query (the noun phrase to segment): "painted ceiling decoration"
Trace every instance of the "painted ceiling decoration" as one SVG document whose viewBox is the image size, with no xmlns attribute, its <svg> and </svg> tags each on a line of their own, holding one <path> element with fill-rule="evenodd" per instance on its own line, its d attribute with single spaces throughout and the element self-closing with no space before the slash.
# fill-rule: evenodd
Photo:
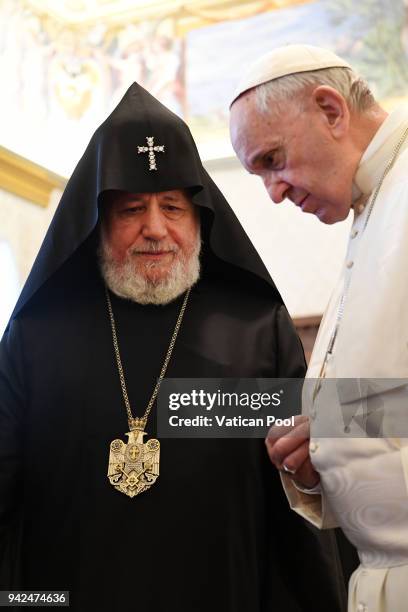
<svg viewBox="0 0 408 612">
<path fill-rule="evenodd" d="M 170 109 L 188 122 L 204 160 L 233 156 L 228 134 L 228 105 L 237 77 L 247 63 L 274 47 L 283 44 L 308 41 L 331 49 L 352 63 L 368 80 L 376 97 L 389 109 L 407 96 L 408 76 L 408 0 L 361 0 L 349 11 L 349 0 L 0 0 L 0 66 L 5 86 L 0 99 L 0 129 L 2 146 L 62 176 L 69 176 L 94 130 L 114 108 L 132 82 L 138 82 Z"/>
<path fill-rule="evenodd" d="M 92 26 L 102 21 L 109 25 L 118 25 L 130 20 L 135 23 L 148 19 L 162 19 L 168 17 L 173 17 L 183 22 L 181 30 L 183 34 L 188 29 L 207 25 L 212 22 L 243 18 L 269 11 L 306 3 L 312 0 L 135 0 L 25 0 L 26 6 L 37 15 L 50 18 L 57 21 L 62 25 L 74 27 Z"/>
</svg>

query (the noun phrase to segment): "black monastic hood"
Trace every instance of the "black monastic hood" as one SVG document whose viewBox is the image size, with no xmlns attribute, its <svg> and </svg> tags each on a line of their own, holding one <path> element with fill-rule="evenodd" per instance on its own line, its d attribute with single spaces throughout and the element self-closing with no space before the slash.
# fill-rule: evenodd
<svg viewBox="0 0 408 612">
<path fill-rule="evenodd" d="M 59 269 L 88 238 L 96 227 L 99 216 L 99 196 L 103 191 L 113 189 L 135 192 L 156 192 L 184 188 L 193 190 L 193 203 L 207 209 L 206 213 L 210 218 L 208 248 L 220 259 L 253 274 L 270 286 L 274 300 L 282 301 L 280 296 L 267 270 L 246 233 L 225 198 L 204 169 L 190 131 L 184 121 L 170 111 L 139 85 L 134 82 L 116 108 L 94 133 L 88 146 L 69 180 L 34 264 L 16 305 L 12 317 L 16 316 L 45 282 L 53 276 Z M 147 146 L 147 137 L 153 137 L 155 146 L 164 145 L 164 152 L 156 152 L 157 170 L 150 170 L 148 153 L 138 153 L 138 146 Z"/>
</svg>

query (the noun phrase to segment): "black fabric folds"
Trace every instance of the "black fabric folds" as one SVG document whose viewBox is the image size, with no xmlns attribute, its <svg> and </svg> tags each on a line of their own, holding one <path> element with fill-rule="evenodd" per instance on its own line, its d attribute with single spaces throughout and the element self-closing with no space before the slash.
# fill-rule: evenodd
<svg viewBox="0 0 408 612">
<path fill-rule="evenodd" d="M 175 189 L 190 189 L 194 192 L 193 203 L 207 210 L 203 215 L 209 217 L 209 247 L 216 257 L 249 271 L 265 281 L 270 287 L 275 298 L 282 300 L 266 268 L 228 203 L 202 165 L 197 149 L 188 127 L 183 120 L 170 111 L 139 85 L 134 82 L 116 108 L 94 134 L 85 152 L 69 180 L 31 272 L 13 312 L 14 317 L 37 291 L 85 241 L 97 225 L 99 214 L 98 205 L 100 196 L 104 191 L 114 189 L 132 192 L 157 192 Z M 157 172 L 149 170 L 148 153 L 138 154 L 138 146 L 147 146 L 147 138 L 152 136 L 156 145 L 164 145 L 165 151 L 156 153 Z"/>
<path fill-rule="evenodd" d="M 98 128 L 69 182 L 0 345 L 0 589 L 70 590 L 70 609 L 75 612 L 299 612 L 339 612 L 342 608 L 335 568 L 327 559 L 319 537 L 289 507 L 277 473 L 268 460 L 263 439 L 161 439 L 160 476 L 149 490 L 131 499 L 112 488 L 107 476 L 110 441 L 125 437 L 128 427 L 114 354 L 104 291 L 96 259 L 100 195 L 114 188 L 136 193 L 188 188 L 200 210 L 203 244 L 202 275 L 193 288 L 166 376 L 177 378 L 303 377 L 305 369 L 302 347 L 281 298 L 266 269 L 224 197 L 204 170 L 187 126 L 135 83 L 109 118 Z M 112 295 L 121 355 L 134 417 L 142 415 L 155 385 L 184 296 L 164 306 L 142 305 Z M 157 170 L 149 170 L 148 157 L 136 148 L 145 145 L 147 136 L 166 149 L 156 155 Z M 147 424 L 148 437 L 156 435 L 156 405 Z"/>
</svg>

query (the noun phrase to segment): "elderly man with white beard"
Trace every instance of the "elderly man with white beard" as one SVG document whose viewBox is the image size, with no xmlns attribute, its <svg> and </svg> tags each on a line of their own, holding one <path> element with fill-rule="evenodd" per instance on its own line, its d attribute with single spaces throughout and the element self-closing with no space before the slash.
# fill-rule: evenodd
<svg viewBox="0 0 408 612">
<path fill-rule="evenodd" d="M 199 257 L 201 244 L 199 214 L 188 193 L 182 190 L 172 190 L 167 192 L 155 193 L 131 193 L 116 191 L 105 192 L 100 252 L 100 258 L 102 273 L 108 287 L 118 296 L 131 299 L 141 304 L 167 304 L 196 283 L 199 277 L 200 267 Z"/>
<path fill-rule="evenodd" d="M 278 291 L 234 213 L 204 169 L 187 125 L 135 83 L 108 119 L 97 129 L 71 178 L 0 346 L 0 584 L 2 589 L 70 590 L 70 610 L 105 612 L 142 610 L 180 612 L 308 612 L 341 610 L 334 579 L 316 536 L 296 514 L 289 515 L 278 478 L 271 476 L 268 456 L 261 438 L 158 438 L 156 394 L 163 376 L 177 378 L 301 377 L 305 371 L 302 348 Z"/>
</svg>

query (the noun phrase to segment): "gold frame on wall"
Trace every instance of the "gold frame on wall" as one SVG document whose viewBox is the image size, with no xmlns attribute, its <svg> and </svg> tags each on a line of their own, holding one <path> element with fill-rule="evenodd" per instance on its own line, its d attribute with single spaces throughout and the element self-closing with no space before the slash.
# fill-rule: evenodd
<svg viewBox="0 0 408 612">
<path fill-rule="evenodd" d="M 49 203 L 51 194 L 54 189 L 64 189 L 66 182 L 64 178 L 21 156 L 5 148 L 0 146 L 0 188 L 11 193 L 40 206 L 47 207 Z"/>
</svg>

